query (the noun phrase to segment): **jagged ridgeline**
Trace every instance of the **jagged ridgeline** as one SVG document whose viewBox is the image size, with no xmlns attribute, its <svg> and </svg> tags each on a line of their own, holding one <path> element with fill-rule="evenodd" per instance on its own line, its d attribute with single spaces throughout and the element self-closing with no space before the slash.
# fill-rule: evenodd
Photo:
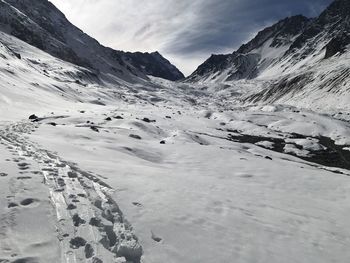
<svg viewBox="0 0 350 263">
<path fill-rule="evenodd" d="M 37 0 L 33 1 L 23 0 L 2 0 L 0 3 L 0 30 L 10 34 L 56 57 L 71 63 L 91 69 L 97 74 L 109 74 L 125 80 L 134 81 L 138 79 L 147 79 L 147 75 L 150 75 L 171 80 L 178 80 L 184 78 L 184 75 L 172 64 L 157 52 L 151 53 L 133 53 L 120 51 L 109 48 L 102 45 L 69 22 L 63 13 L 56 8 L 52 3 L 46 0 Z"/>
<path fill-rule="evenodd" d="M 242 45 L 239 49 L 231 54 L 223 55 L 213 55 L 198 68 L 187 80 L 192 82 L 201 81 L 216 81 L 216 82 L 237 80 L 242 79 L 253 79 L 258 77 L 275 76 L 290 73 L 299 69 L 306 65 L 312 65 L 334 56 L 345 52 L 347 47 L 350 43 L 350 1 L 346 0 L 336 0 L 323 12 L 316 18 L 308 18 L 300 15 L 286 18 L 267 28 L 259 32 L 255 38 L 246 44 Z"/>
</svg>

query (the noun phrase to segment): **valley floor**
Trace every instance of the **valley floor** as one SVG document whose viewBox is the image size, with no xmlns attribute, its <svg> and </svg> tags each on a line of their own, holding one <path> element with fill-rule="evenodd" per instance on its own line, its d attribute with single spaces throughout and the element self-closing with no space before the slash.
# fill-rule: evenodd
<svg viewBox="0 0 350 263">
<path fill-rule="evenodd" d="M 350 231 L 348 224 L 350 213 L 350 173 L 349 168 L 350 123 L 327 116 L 286 106 L 264 106 L 212 111 L 186 106 L 180 107 L 164 103 L 152 104 L 140 101 L 133 104 L 121 101 L 115 106 L 102 106 L 86 104 L 60 112 L 49 112 L 36 122 L 22 121 L 3 122 L 0 127 L 1 146 L 0 157 L 0 203 L 1 207 L 0 224 L 0 262 L 101 262 L 124 262 L 123 257 L 137 263 L 143 247 L 142 263 L 166 263 L 257 262 L 345 262 L 349 259 Z"/>
</svg>

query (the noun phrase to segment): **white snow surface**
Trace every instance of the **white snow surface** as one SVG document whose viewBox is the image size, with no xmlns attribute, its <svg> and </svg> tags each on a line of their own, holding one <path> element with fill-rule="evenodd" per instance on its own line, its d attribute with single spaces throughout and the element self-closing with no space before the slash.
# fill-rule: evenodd
<svg viewBox="0 0 350 263">
<path fill-rule="evenodd" d="M 349 227 L 350 207 L 350 171 L 337 169 L 343 173 L 334 173 L 334 169 L 305 161 L 295 156 L 266 149 L 274 145 L 267 143 L 241 143 L 228 140 L 227 132 L 289 140 L 288 152 L 300 145 L 305 152 L 322 148 L 314 137 L 324 136 L 347 148 L 350 144 L 350 124 L 327 115 L 291 106 L 279 105 L 245 106 L 239 103 L 239 95 L 223 100 L 238 87 L 237 93 L 256 88 L 255 82 L 241 81 L 227 87 L 181 84 L 153 78 L 149 85 L 97 83 L 87 77 L 86 70 L 56 59 L 5 34 L 0 33 L 0 136 L 1 140 L 0 151 L 0 262 L 98 262 L 97 258 L 107 262 L 138 262 L 151 263 L 190 263 L 235 262 L 240 263 L 345 262 L 349 259 L 350 231 Z M 37 123 L 27 120 L 32 113 L 43 119 Z M 292 139 L 288 136 L 293 133 L 304 135 L 307 139 Z M 22 59 L 17 59 L 13 52 L 19 52 Z M 77 75 L 82 75 L 81 80 L 76 83 Z"/>
</svg>

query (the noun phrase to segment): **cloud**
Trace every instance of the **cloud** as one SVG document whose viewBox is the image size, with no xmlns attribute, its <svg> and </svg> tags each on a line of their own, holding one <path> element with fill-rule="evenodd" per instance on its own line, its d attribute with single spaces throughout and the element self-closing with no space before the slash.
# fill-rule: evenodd
<svg viewBox="0 0 350 263">
<path fill-rule="evenodd" d="M 174 63 L 186 74 L 191 73 L 196 67 L 213 53 L 224 53 L 231 52 L 248 40 L 258 31 L 284 17 L 301 13 L 308 16 L 317 16 L 332 0 L 199 0 L 70 0 L 50 0 L 64 12 L 70 21 L 95 38 L 103 44 L 117 49 L 129 51 L 159 51 Z"/>
</svg>

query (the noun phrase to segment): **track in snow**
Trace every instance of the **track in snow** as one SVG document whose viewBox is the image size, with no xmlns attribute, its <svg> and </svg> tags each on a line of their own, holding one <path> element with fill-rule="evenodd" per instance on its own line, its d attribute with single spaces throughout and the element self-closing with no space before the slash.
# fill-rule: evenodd
<svg viewBox="0 0 350 263">
<path fill-rule="evenodd" d="M 143 251 L 141 246 L 130 225 L 125 219 L 117 204 L 110 196 L 111 188 L 95 175 L 81 170 L 73 164 L 64 161 L 60 157 L 41 148 L 27 139 L 25 135 L 31 133 L 37 126 L 33 123 L 23 122 L 5 127 L 0 133 L 1 142 L 17 157 L 18 167 L 22 172 L 30 168 L 29 163 L 36 163 L 39 168 L 38 174 L 42 176 L 42 182 L 49 190 L 51 203 L 55 211 L 57 235 L 60 245 L 60 262 L 74 263 L 85 262 L 101 263 L 106 262 L 140 262 Z M 21 205 L 31 205 L 36 202 L 34 197 L 27 200 L 23 200 Z"/>
</svg>

